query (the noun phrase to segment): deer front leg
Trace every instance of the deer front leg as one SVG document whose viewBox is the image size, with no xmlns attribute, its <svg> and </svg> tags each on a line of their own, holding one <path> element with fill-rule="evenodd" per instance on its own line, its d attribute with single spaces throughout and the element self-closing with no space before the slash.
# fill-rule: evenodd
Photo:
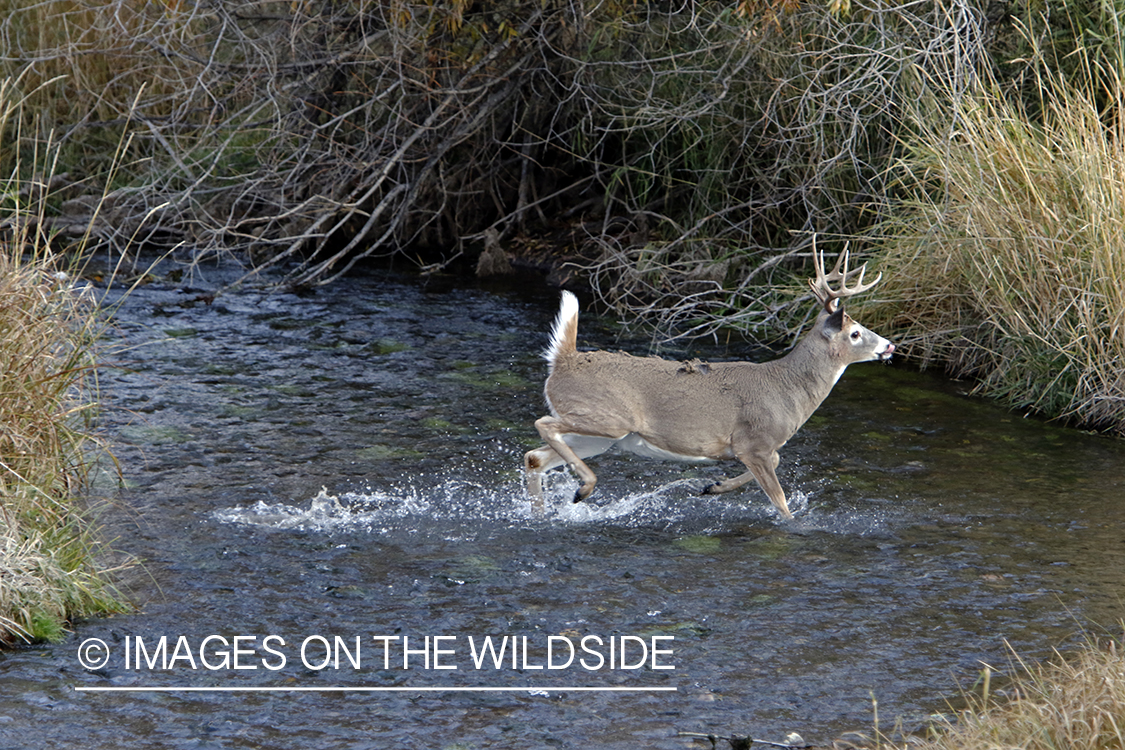
<svg viewBox="0 0 1125 750">
<path fill-rule="evenodd" d="M 562 436 L 568 432 L 564 423 L 560 420 L 551 416 L 545 416 L 536 421 L 535 425 L 541 436 L 548 445 L 579 477 L 581 483 L 573 502 L 579 502 L 584 500 L 592 494 L 596 485 L 597 477 L 593 472 L 564 440 Z M 530 457 L 535 451 L 528 453 Z M 540 453 L 546 449 L 539 449 Z"/>
<path fill-rule="evenodd" d="M 742 474 L 711 485 L 704 490 L 704 494 L 721 494 L 741 487 L 752 479 L 755 479 L 785 520 L 791 520 L 793 516 L 788 507 L 784 491 L 776 476 L 775 470 L 779 462 L 779 454 L 774 450 L 769 456 L 764 459 L 754 456 L 739 457 L 750 470 Z"/>
</svg>

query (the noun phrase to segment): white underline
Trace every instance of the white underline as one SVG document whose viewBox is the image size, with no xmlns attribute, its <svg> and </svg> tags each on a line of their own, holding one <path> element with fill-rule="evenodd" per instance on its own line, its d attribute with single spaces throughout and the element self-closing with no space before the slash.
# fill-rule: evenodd
<svg viewBox="0 0 1125 750">
<path fill-rule="evenodd" d="M 277 687 L 247 686 L 180 687 L 170 686 L 75 686 L 75 691 L 94 692 L 535 692 L 539 693 L 556 692 L 676 692 L 678 687 L 615 687 L 559 686 L 492 687 L 353 687 L 335 686 L 311 687 L 281 686 Z"/>
</svg>

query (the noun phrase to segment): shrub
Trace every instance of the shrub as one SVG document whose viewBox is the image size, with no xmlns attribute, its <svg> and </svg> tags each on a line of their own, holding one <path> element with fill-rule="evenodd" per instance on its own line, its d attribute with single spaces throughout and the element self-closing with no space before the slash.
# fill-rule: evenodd
<svg viewBox="0 0 1125 750">
<path fill-rule="evenodd" d="M 507 244 L 527 230 L 566 238 L 562 252 L 592 256 L 596 282 L 609 302 L 642 306 L 674 289 L 703 294 L 700 313 L 722 312 L 755 285 L 766 282 L 790 252 L 807 250 L 811 233 L 850 234 L 879 216 L 896 112 L 902 107 L 902 78 L 917 66 L 961 75 L 980 61 L 983 15 L 976 6 L 951 10 L 945 1 L 900 5 L 863 1 L 831 4 L 706 0 L 683 4 L 515 0 L 493 3 L 349 0 L 328 5 L 284 2 L 199 4 L 119 0 L 88 6 L 62 0 L 49 0 L 0 14 L 0 31 L 12 52 L 0 61 L 43 116 L 40 131 L 61 133 L 67 168 L 99 176 L 99 157 L 126 131 L 145 161 L 118 173 L 110 240 L 140 236 L 186 238 L 200 251 L 249 253 L 258 262 L 301 261 L 292 278 L 301 283 L 323 281 L 365 255 L 420 255 L 422 263 L 474 253 L 491 229 Z"/>
</svg>

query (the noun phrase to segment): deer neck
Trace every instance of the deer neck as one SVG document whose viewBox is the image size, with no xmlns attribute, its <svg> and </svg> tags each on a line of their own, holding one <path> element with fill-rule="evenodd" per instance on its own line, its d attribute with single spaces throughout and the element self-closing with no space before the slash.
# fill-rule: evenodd
<svg viewBox="0 0 1125 750">
<path fill-rule="evenodd" d="M 775 365 L 787 391 L 793 395 L 796 406 L 805 420 L 809 417 L 826 398 L 847 366 L 831 355 L 828 344 L 818 329 L 814 329 L 789 353 L 769 364 Z"/>
</svg>

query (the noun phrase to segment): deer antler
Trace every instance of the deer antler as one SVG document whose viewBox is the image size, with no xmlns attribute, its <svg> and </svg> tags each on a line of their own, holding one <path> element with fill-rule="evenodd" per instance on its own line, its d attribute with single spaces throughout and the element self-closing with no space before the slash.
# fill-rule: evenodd
<svg viewBox="0 0 1125 750">
<path fill-rule="evenodd" d="M 882 273 L 878 275 L 874 281 L 867 284 L 863 283 L 866 267 L 866 263 L 857 269 L 848 270 L 848 263 L 850 252 L 847 246 L 839 256 L 832 271 L 825 274 L 822 254 L 816 249 L 816 238 L 814 234 L 813 241 L 813 255 L 816 278 L 808 280 L 814 295 L 829 313 L 835 312 L 838 306 L 837 301 L 855 295 L 872 288 L 880 282 Z M 848 287 L 849 280 L 858 274 L 854 286 Z M 832 289 L 829 283 L 839 281 L 838 289 Z"/>
</svg>

